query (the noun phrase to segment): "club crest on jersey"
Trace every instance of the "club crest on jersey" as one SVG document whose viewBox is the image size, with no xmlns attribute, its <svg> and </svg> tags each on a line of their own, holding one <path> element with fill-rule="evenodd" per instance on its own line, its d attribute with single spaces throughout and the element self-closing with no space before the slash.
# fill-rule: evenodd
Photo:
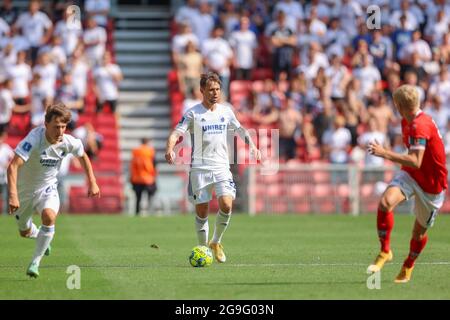
<svg viewBox="0 0 450 320">
<path fill-rule="evenodd" d="M 225 118 L 224 117 L 220 117 L 222 118 L 220 119 L 222 123 L 225 122 Z"/>
</svg>

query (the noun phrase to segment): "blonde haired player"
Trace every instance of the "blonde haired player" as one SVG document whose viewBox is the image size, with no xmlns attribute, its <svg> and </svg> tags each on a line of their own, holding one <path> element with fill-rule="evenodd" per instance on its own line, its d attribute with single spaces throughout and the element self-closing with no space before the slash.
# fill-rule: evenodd
<svg viewBox="0 0 450 320">
<path fill-rule="evenodd" d="M 256 147 L 247 131 L 240 125 L 231 108 L 226 105 L 218 103 L 221 93 L 221 81 L 216 73 L 211 72 L 201 76 L 200 89 L 203 96 L 202 103 L 196 105 L 188 110 L 168 138 L 165 157 L 168 163 L 173 164 L 175 159 L 174 147 L 180 135 L 190 131 L 192 144 L 192 159 L 189 180 L 189 198 L 195 205 L 196 213 L 195 224 L 199 245 L 208 245 L 209 226 L 208 221 L 208 210 L 209 202 L 212 198 L 213 187 L 218 198 L 219 205 L 213 237 L 209 244 L 217 261 L 222 263 L 227 260 L 221 244 L 222 237 L 230 221 L 232 206 L 236 191 L 232 175 L 229 168 L 229 159 L 227 143 L 227 134 L 228 128 L 235 130 L 250 147 L 257 160 L 261 159 L 260 152 Z"/>
<path fill-rule="evenodd" d="M 63 158 L 69 154 L 76 156 L 80 161 L 88 179 L 88 197 L 99 197 L 100 191 L 97 185 L 90 161 L 83 148 L 82 141 L 64 133 L 71 118 L 70 110 L 62 104 L 56 104 L 48 107 L 45 116 L 45 125 L 34 129 L 20 142 L 15 150 L 15 155 L 8 168 L 9 214 L 14 214 L 18 224 L 20 235 L 26 238 L 36 239 L 36 248 L 26 274 L 35 278 L 39 276 L 39 265 L 44 254 L 49 255 L 51 242 L 55 232 L 55 223 L 60 204 L 57 188 L 57 177 Z M 42 226 L 38 229 L 32 220 L 32 216 L 35 211 L 41 215 Z"/>
<path fill-rule="evenodd" d="M 373 264 L 368 267 L 368 272 L 379 272 L 385 263 L 393 259 L 393 254 L 390 248 L 390 236 L 394 223 L 393 209 L 401 202 L 415 196 L 415 212 L 416 218 L 413 229 L 409 254 L 395 280 L 396 284 L 407 282 L 411 279 L 415 261 L 424 248 L 428 239 L 426 232 L 433 224 L 438 211 L 443 204 L 447 187 L 447 176 L 446 159 L 443 141 L 437 127 L 432 118 L 421 111 L 419 103 L 419 93 L 413 86 L 404 85 L 395 90 L 393 97 L 394 103 L 402 118 L 402 129 L 403 141 L 409 150 L 407 154 L 399 154 L 385 149 L 377 142 L 369 143 L 368 152 L 376 156 L 384 158 L 402 165 L 401 170 L 394 178 L 385 191 L 378 206 L 377 224 L 378 234 L 381 245 L 381 251 Z"/>
</svg>

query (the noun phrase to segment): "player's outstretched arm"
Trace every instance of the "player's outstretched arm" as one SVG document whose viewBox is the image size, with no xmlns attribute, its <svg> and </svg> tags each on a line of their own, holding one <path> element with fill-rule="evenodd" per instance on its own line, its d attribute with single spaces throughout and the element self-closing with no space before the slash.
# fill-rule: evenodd
<svg viewBox="0 0 450 320">
<path fill-rule="evenodd" d="M 167 142 L 165 156 L 166 161 L 170 164 L 173 164 L 175 159 L 175 154 L 173 150 L 180 136 L 180 132 L 176 131 L 178 130 L 173 130 L 169 136 Z"/>
<path fill-rule="evenodd" d="M 24 160 L 16 154 L 9 165 L 7 171 L 8 190 L 9 198 L 9 206 L 8 213 L 13 214 L 20 206 L 17 189 L 17 183 L 18 169 L 24 164 Z"/>
<path fill-rule="evenodd" d="M 261 161 L 261 153 L 256 146 L 253 141 L 249 133 L 245 128 L 241 126 L 237 129 L 236 130 L 239 135 L 244 142 L 249 145 L 250 150 L 251 152 L 255 157 L 257 161 Z"/>
<path fill-rule="evenodd" d="M 85 172 L 86 176 L 88 180 L 88 197 L 100 197 L 100 190 L 96 182 L 96 179 L 93 170 L 92 165 L 86 153 L 84 153 L 83 156 L 78 158 Z"/>
<path fill-rule="evenodd" d="M 410 149 L 408 154 L 399 154 L 392 151 L 386 149 L 376 141 L 368 144 L 368 152 L 373 155 L 398 163 L 404 166 L 411 167 L 418 170 L 421 166 L 425 150 L 426 149 Z"/>
</svg>

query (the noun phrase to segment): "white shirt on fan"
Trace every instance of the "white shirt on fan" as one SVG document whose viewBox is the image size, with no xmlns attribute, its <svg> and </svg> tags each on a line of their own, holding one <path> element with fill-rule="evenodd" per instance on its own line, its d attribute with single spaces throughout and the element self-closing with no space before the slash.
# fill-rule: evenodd
<svg viewBox="0 0 450 320">
<path fill-rule="evenodd" d="M 22 13 L 19 17 L 16 23 L 16 26 L 22 29 L 22 33 L 27 39 L 32 47 L 38 47 L 42 45 L 41 40 L 45 33 L 45 30 L 51 28 L 53 24 L 46 14 L 40 11 L 39 11 L 32 15 L 28 12 Z"/>
<path fill-rule="evenodd" d="M 86 44 L 94 43 L 98 41 L 97 45 L 86 46 L 86 55 L 92 62 L 96 62 L 101 59 L 105 51 L 106 46 L 107 36 L 105 29 L 101 27 L 97 27 L 85 30 L 83 35 L 83 39 Z"/>
<path fill-rule="evenodd" d="M 32 74 L 30 66 L 25 63 L 14 65 L 8 68 L 8 74 L 13 80 L 12 91 L 13 97 L 23 98 L 29 96 L 29 88 L 28 84 L 32 79 Z"/>
<path fill-rule="evenodd" d="M 15 152 L 25 163 L 19 171 L 18 180 L 18 192 L 21 194 L 29 192 L 32 193 L 57 183 L 57 178 L 63 158 L 72 153 L 75 157 L 82 157 L 84 154 L 84 149 L 81 140 L 77 139 L 70 135 L 64 133 L 62 141 L 56 144 L 50 144 L 45 137 L 45 127 L 41 126 L 31 130 L 27 136 L 16 147 Z"/>
<path fill-rule="evenodd" d="M 8 165 L 14 156 L 14 153 L 11 147 L 6 143 L 1 143 L 0 146 L 0 185 L 2 184 L 6 184 L 7 182 L 7 176 L 6 174 Z"/>
<path fill-rule="evenodd" d="M 9 122 L 11 118 L 12 113 L 12 109 L 13 109 L 15 104 L 10 90 L 6 89 L 1 89 L 0 92 L 0 124 L 4 124 Z"/>
<path fill-rule="evenodd" d="M 231 33 L 229 40 L 230 45 L 235 49 L 236 55 L 237 64 L 239 68 L 250 69 L 254 66 L 253 51 L 257 46 L 257 40 L 255 35 L 251 30 L 243 31 L 239 30 Z"/>
<path fill-rule="evenodd" d="M 99 89 L 100 101 L 114 100 L 118 100 L 118 84 L 113 80 L 113 75 L 120 75 L 121 71 L 119 66 L 115 64 L 108 64 L 110 65 L 97 67 L 94 71 L 93 75 L 95 79 L 97 85 Z"/>
</svg>

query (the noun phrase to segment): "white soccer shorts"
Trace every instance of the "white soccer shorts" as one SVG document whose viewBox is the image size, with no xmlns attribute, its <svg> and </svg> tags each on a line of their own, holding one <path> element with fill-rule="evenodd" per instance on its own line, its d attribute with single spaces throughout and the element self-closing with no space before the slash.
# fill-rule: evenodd
<svg viewBox="0 0 450 320">
<path fill-rule="evenodd" d="M 196 170 L 190 173 L 188 191 L 189 200 L 194 204 L 208 203 L 212 198 L 213 189 L 216 193 L 216 197 L 227 196 L 231 196 L 234 200 L 236 196 L 236 190 L 232 175 L 229 170 L 216 171 Z"/>
<path fill-rule="evenodd" d="M 44 209 L 51 209 L 57 214 L 59 210 L 60 206 L 60 201 L 58 192 L 57 188 L 57 184 L 54 184 L 41 189 L 31 194 L 27 193 L 19 193 L 19 197 L 20 205 L 19 209 L 15 213 L 15 215 L 19 230 L 24 231 L 30 229 L 32 224 L 32 217 L 34 212 L 37 212 L 41 215 Z"/>
<path fill-rule="evenodd" d="M 445 190 L 438 194 L 432 194 L 424 192 L 414 179 L 406 172 L 402 170 L 400 170 L 389 185 L 390 186 L 398 186 L 408 201 L 411 197 L 415 196 L 415 214 L 419 224 L 425 228 L 429 228 L 433 226 L 434 222 L 439 210 L 442 206 L 445 198 Z"/>
</svg>

